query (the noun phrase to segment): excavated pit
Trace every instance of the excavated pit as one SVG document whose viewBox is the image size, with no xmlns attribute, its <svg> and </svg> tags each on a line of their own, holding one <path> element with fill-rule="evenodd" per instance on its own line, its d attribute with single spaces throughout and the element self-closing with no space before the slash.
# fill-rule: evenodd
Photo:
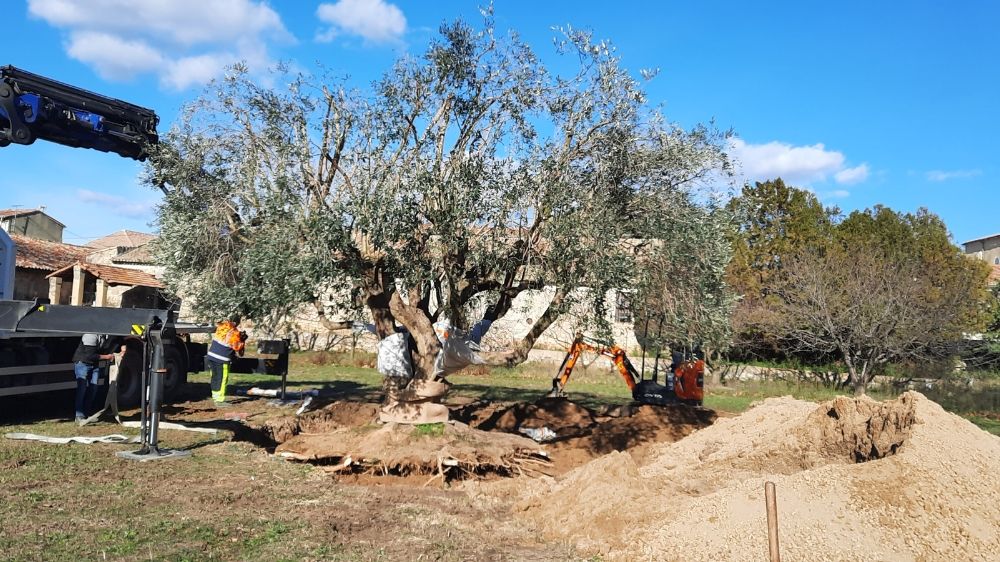
<svg viewBox="0 0 1000 562">
<path fill-rule="evenodd" d="M 434 475 L 444 481 L 525 475 L 558 475 L 609 452 L 628 451 L 641 458 L 653 444 L 673 442 L 715 421 L 715 412 L 704 409 L 635 405 L 610 408 L 597 412 L 563 398 L 544 398 L 536 402 L 507 404 L 479 401 L 452 409 L 450 423 L 434 427 L 377 424 L 378 404 L 338 401 L 302 415 L 267 419 L 256 428 L 276 444 L 275 453 L 284 458 L 319 465 L 332 474 L 368 474 L 390 476 Z M 554 431 L 556 438 L 541 445 L 525 437 L 520 430 L 543 428 Z"/>
</svg>

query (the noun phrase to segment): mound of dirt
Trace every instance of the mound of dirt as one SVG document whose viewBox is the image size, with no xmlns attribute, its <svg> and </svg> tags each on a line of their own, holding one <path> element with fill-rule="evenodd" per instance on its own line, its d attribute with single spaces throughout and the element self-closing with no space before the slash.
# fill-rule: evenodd
<svg viewBox="0 0 1000 562">
<path fill-rule="evenodd" d="M 403 476 L 414 474 L 432 474 L 447 480 L 494 475 L 510 476 L 535 473 L 549 461 L 542 447 L 527 438 L 504 433 L 480 431 L 458 422 L 425 426 L 400 425 L 394 424 L 336 429 L 322 433 L 311 434 L 301 433 L 279 445 L 274 452 L 280 457 L 327 465 L 330 472 L 388 474 Z"/>
<path fill-rule="evenodd" d="M 523 491 L 518 506 L 547 536 L 575 541 L 581 548 L 604 554 L 608 559 L 693 560 L 740 560 L 768 558 L 763 486 L 767 480 L 777 484 L 782 553 L 790 560 L 989 560 L 1000 547 L 1000 491 L 996 475 L 1000 465 L 1000 440 L 915 393 L 906 393 L 898 399 L 881 403 L 865 398 L 839 398 L 821 405 L 784 398 L 767 400 L 738 417 L 724 419 L 677 442 L 651 447 L 644 463 L 634 463 L 629 454 L 611 454 L 580 467 L 558 479 L 545 479 Z M 626 516 L 630 525 L 623 531 L 617 521 Z M 559 514 L 572 514 L 578 525 Z"/>
</svg>

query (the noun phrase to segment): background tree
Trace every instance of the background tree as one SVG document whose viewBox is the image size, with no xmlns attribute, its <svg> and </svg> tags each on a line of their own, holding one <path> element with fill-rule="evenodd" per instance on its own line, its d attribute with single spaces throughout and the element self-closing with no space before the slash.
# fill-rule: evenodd
<svg viewBox="0 0 1000 562">
<path fill-rule="evenodd" d="M 429 377 L 440 346 L 431 325 L 442 318 L 459 327 L 504 316 L 521 291 L 549 287 L 550 302 L 524 338 L 508 350 L 487 355 L 493 364 L 522 362 L 538 337 L 572 303 L 576 287 L 591 287 L 590 312 L 600 317 L 605 290 L 636 285 L 636 263 L 658 245 L 675 244 L 665 234 L 684 215 L 700 182 L 727 170 L 720 133 L 704 126 L 685 132 L 648 107 L 639 83 L 622 69 L 612 47 L 579 30 L 565 29 L 558 49 L 580 63 L 572 76 L 552 76 L 517 35 L 497 36 L 488 13 L 485 27 L 478 31 L 461 22 L 446 25 L 421 58 L 404 57 L 368 92 L 353 91 L 337 80 L 276 76 L 288 89 L 263 87 L 239 67 L 189 109 L 150 161 L 149 181 L 167 192 L 159 211 L 160 257 L 167 266 L 167 284 L 192 296 L 198 312 L 209 317 L 236 310 L 256 319 L 279 318 L 303 304 L 314 306 L 325 324 L 334 327 L 324 303 L 347 287 L 350 297 L 340 305 L 367 308 L 381 338 L 404 326 L 415 339 L 414 366 L 416 377 Z"/>
<path fill-rule="evenodd" d="M 924 210 L 911 214 L 900 214 L 882 206 L 871 210 L 854 212 L 834 228 L 828 240 L 803 249 L 785 259 L 773 285 L 776 297 L 756 320 L 766 330 L 777 335 L 792 351 L 840 358 L 848 371 L 847 381 L 858 395 L 863 393 L 879 368 L 890 362 L 924 364 L 955 353 L 957 343 L 968 333 L 979 332 L 985 324 L 989 296 L 986 283 L 989 268 L 979 261 L 970 259 L 951 244 L 941 219 Z"/>
<path fill-rule="evenodd" d="M 768 298 L 773 295 L 773 284 L 785 261 L 790 257 L 827 239 L 840 212 L 836 207 L 824 207 L 812 192 L 786 185 L 780 177 L 769 181 L 745 184 L 739 196 L 732 198 L 727 207 L 736 222 L 731 234 L 732 258 L 726 271 L 726 280 L 739 299 L 733 310 L 732 321 L 736 352 L 746 355 L 765 354 L 769 356 L 782 355 L 784 351 L 773 334 L 761 332 L 762 325 L 756 317 L 767 313 Z"/>
</svg>

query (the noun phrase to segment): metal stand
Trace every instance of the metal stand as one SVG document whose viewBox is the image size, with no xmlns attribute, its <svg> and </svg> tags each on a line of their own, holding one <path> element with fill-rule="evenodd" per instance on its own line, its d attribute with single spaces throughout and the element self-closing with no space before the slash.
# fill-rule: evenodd
<svg viewBox="0 0 1000 562">
<path fill-rule="evenodd" d="M 160 420 L 164 378 L 166 371 L 162 339 L 163 325 L 149 327 L 146 331 L 146 344 L 153 349 L 148 364 L 144 361 L 142 383 L 140 433 L 141 447 L 137 452 L 118 452 L 117 457 L 143 462 L 147 461 L 172 459 L 192 456 L 190 451 L 158 448 L 158 428 Z"/>
</svg>

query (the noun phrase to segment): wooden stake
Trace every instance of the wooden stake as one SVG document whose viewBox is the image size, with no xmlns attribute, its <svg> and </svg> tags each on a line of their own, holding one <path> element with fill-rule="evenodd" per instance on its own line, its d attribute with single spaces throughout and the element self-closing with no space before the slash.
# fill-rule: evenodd
<svg viewBox="0 0 1000 562">
<path fill-rule="evenodd" d="M 765 483 L 765 492 L 768 532 L 768 537 L 770 558 L 770 562 L 780 562 L 780 557 L 778 533 L 778 526 L 775 484 L 769 481 Z"/>
</svg>

